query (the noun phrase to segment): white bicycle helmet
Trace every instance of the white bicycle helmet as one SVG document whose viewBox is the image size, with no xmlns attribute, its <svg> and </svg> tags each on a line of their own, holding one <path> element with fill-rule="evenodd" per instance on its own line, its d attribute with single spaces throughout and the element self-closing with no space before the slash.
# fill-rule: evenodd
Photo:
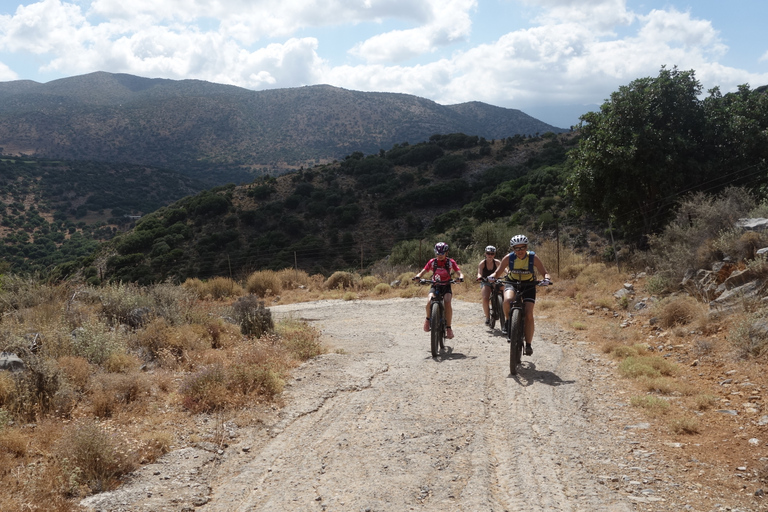
<svg viewBox="0 0 768 512">
<path fill-rule="evenodd" d="M 436 255 L 440 255 L 441 254 L 443 255 L 447 253 L 449 249 L 449 247 L 447 243 L 440 242 L 435 245 L 434 250 Z"/>
<path fill-rule="evenodd" d="M 519 234 L 521 235 L 516 235 L 511 238 L 510 241 L 510 246 L 521 245 L 528 245 L 529 241 L 527 237 L 523 235 Z"/>
<path fill-rule="evenodd" d="M 485 248 L 485 252 L 488 253 L 496 253 L 496 248 L 497 247 L 490 245 Z"/>
</svg>

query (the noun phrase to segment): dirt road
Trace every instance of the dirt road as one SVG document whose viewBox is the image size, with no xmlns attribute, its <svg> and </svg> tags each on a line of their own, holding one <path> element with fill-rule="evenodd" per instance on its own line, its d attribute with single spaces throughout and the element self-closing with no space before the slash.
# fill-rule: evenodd
<svg viewBox="0 0 768 512">
<path fill-rule="evenodd" d="M 455 338 L 448 343 L 452 351 L 437 361 L 430 356 L 428 334 L 422 331 L 423 299 L 377 301 L 334 301 L 274 307 L 275 315 L 294 315 L 322 328 L 325 342 L 344 353 L 331 353 L 302 366 L 287 394 L 288 406 L 267 436 L 250 440 L 249 455 L 222 467 L 204 511 L 272 511 L 327 510 L 374 511 L 428 510 L 503 511 L 633 510 L 633 503 L 665 500 L 653 491 L 635 497 L 610 485 L 632 471 L 617 458 L 633 449 L 622 425 L 611 431 L 607 418 L 596 419 L 589 406 L 594 397 L 594 366 L 561 344 L 563 340 L 544 318 L 539 318 L 534 357 L 524 357 L 524 367 L 516 378 L 508 374 L 508 345 L 497 329 L 493 335 L 483 323 L 478 304 L 455 302 Z"/>
<path fill-rule="evenodd" d="M 451 352 L 436 360 L 429 353 L 429 335 L 422 330 L 425 298 L 372 301 L 324 301 L 273 307 L 273 315 L 292 315 L 318 326 L 332 351 L 297 368 L 285 394 L 285 407 L 263 426 L 233 431 L 226 447 L 191 448 L 174 452 L 142 470 L 121 490 L 86 499 L 89 510 L 293 511 L 616 511 L 719 510 L 714 502 L 705 508 L 691 499 L 699 491 L 676 476 L 680 470 L 653 448 L 660 442 L 649 435 L 648 425 L 630 406 L 614 375 L 614 362 L 597 354 L 545 316 L 538 316 L 533 357 L 525 357 L 519 376 L 511 377 L 508 368 L 508 345 L 497 329 L 493 334 L 483 323 L 479 304 L 454 301 L 455 339 L 448 342 Z"/>
</svg>

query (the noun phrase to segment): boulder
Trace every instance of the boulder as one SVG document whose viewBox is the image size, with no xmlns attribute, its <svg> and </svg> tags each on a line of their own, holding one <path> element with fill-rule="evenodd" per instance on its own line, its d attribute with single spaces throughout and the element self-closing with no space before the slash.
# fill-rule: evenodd
<svg viewBox="0 0 768 512">
<path fill-rule="evenodd" d="M 736 227 L 747 229 L 758 230 L 764 230 L 768 229 L 768 219 L 764 218 L 740 218 L 735 224 Z"/>
<path fill-rule="evenodd" d="M 11 371 L 20 371 L 24 369 L 25 365 L 23 361 L 14 353 L 2 352 L 0 355 L 0 370 Z"/>
</svg>

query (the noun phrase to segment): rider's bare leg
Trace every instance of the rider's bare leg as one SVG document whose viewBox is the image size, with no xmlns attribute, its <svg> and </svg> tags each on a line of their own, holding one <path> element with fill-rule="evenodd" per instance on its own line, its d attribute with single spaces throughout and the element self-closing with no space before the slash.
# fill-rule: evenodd
<svg viewBox="0 0 768 512">
<path fill-rule="evenodd" d="M 490 304 L 491 288 L 488 286 L 482 286 L 481 294 L 482 300 L 482 305 L 483 309 L 486 319 L 490 318 L 490 307 L 489 302 Z"/>
<path fill-rule="evenodd" d="M 452 319 L 452 294 L 449 293 L 444 295 L 445 317 L 447 330 L 446 335 L 447 339 L 451 339 L 455 336 L 453 334 L 451 321 Z"/>
<path fill-rule="evenodd" d="M 430 327 L 431 306 L 431 300 L 433 296 L 432 292 L 428 295 L 428 299 L 426 305 L 426 316 L 424 324 L 424 330 L 425 332 L 429 331 Z"/>
<path fill-rule="evenodd" d="M 503 312 L 504 310 L 504 322 L 508 318 L 510 314 L 511 304 L 515 299 L 515 293 L 513 289 L 508 289 L 504 291 Z"/>
<path fill-rule="evenodd" d="M 531 344 L 534 332 L 534 302 L 525 302 L 524 306 L 525 318 L 525 325 L 524 323 L 526 344 Z"/>
</svg>

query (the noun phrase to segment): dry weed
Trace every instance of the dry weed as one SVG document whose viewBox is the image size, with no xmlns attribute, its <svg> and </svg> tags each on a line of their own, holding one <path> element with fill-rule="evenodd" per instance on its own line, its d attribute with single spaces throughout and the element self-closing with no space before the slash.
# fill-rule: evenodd
<svg viewBox="0 0 768 512">
<path fill-rule="evenodd" d="M 282 281 L 281 277 L 277 272 L 268 270 L 258 271 L 253 273 L 247 278 L 245 288 L 246 292 L 260 297 L 264 297 L 270 295 L 278 295 L 282 290 Z"/>
<path fill-rule="evenodd" d="M 119 477 L 133 470 L 138 462 L 120 433 L 108 431 L 98 423 L 90 420 L 80 420 L 69 426 L 65 431 L 56 448 L 56 455 L 60 465 L 68 470 L 70 480 L 77 485 L 82 484 L 87 486 L 91 492 L 101 492 L 115 488 L 119 482 Z"/>
<path fill-rule="evenodd" d="M 707 315 L 703 305 L 690 296 L 676 296 L 667 298 L 661 301 L 654 307 L 654 311 L 659 320 L 659 324 L 665 328 L 687 325 L 699 320 Z"/>
<path fill-rule="evenodd" d="M 633 378 L 647 377 L 654 378 L 662 376 L 671 376 L 677 374 L 677 366 L 663 358 L 658 356 L 629 356 L 621 362 L 618 368 L 619 373 L 624 377 Z"/>
<path fill-rule="evenodd" d="M 644 395 L 642 396 L 637 396 L 631 397 L 630 402 L 632 406 L 641 408 L 652 416 L 660 416 L 665 414 L 668 412 L 670 405 L 668 401 L 652 395 Z"/>
<path fill-rule="evenodd" d="M 359 279 L 358 275 L 345 271 L 336 271 L 325 282 L 324 287 L 329 290 L 340 290 L 352 288 Z"/>
<path fill-rule="evenodd" d="M 683 418 L 677 418 L 670 421 L 669 426 L 672 431 L 677 434 L 684 434 L 689 435 L 698 434 L 700 431 L 700 425 L 698 419 L 685 417 Z"/>
<path fill-rule="evenodd" d="M 0 431 L 0 451 L 3 451 L 12 455 L 16 458 L 23 457 L 27 452 L 29 443 L 29 439 L 19 428 L 11 428 Z"/>
<path fill-rule="evenodd" d="M 80 391 L 85 389 L 95 368 L 84 358 L 79 356 L 64 356 L 58 359 L 58 365 L 61 369 L 67 381 L 76 389 Z"/>
</svg>

